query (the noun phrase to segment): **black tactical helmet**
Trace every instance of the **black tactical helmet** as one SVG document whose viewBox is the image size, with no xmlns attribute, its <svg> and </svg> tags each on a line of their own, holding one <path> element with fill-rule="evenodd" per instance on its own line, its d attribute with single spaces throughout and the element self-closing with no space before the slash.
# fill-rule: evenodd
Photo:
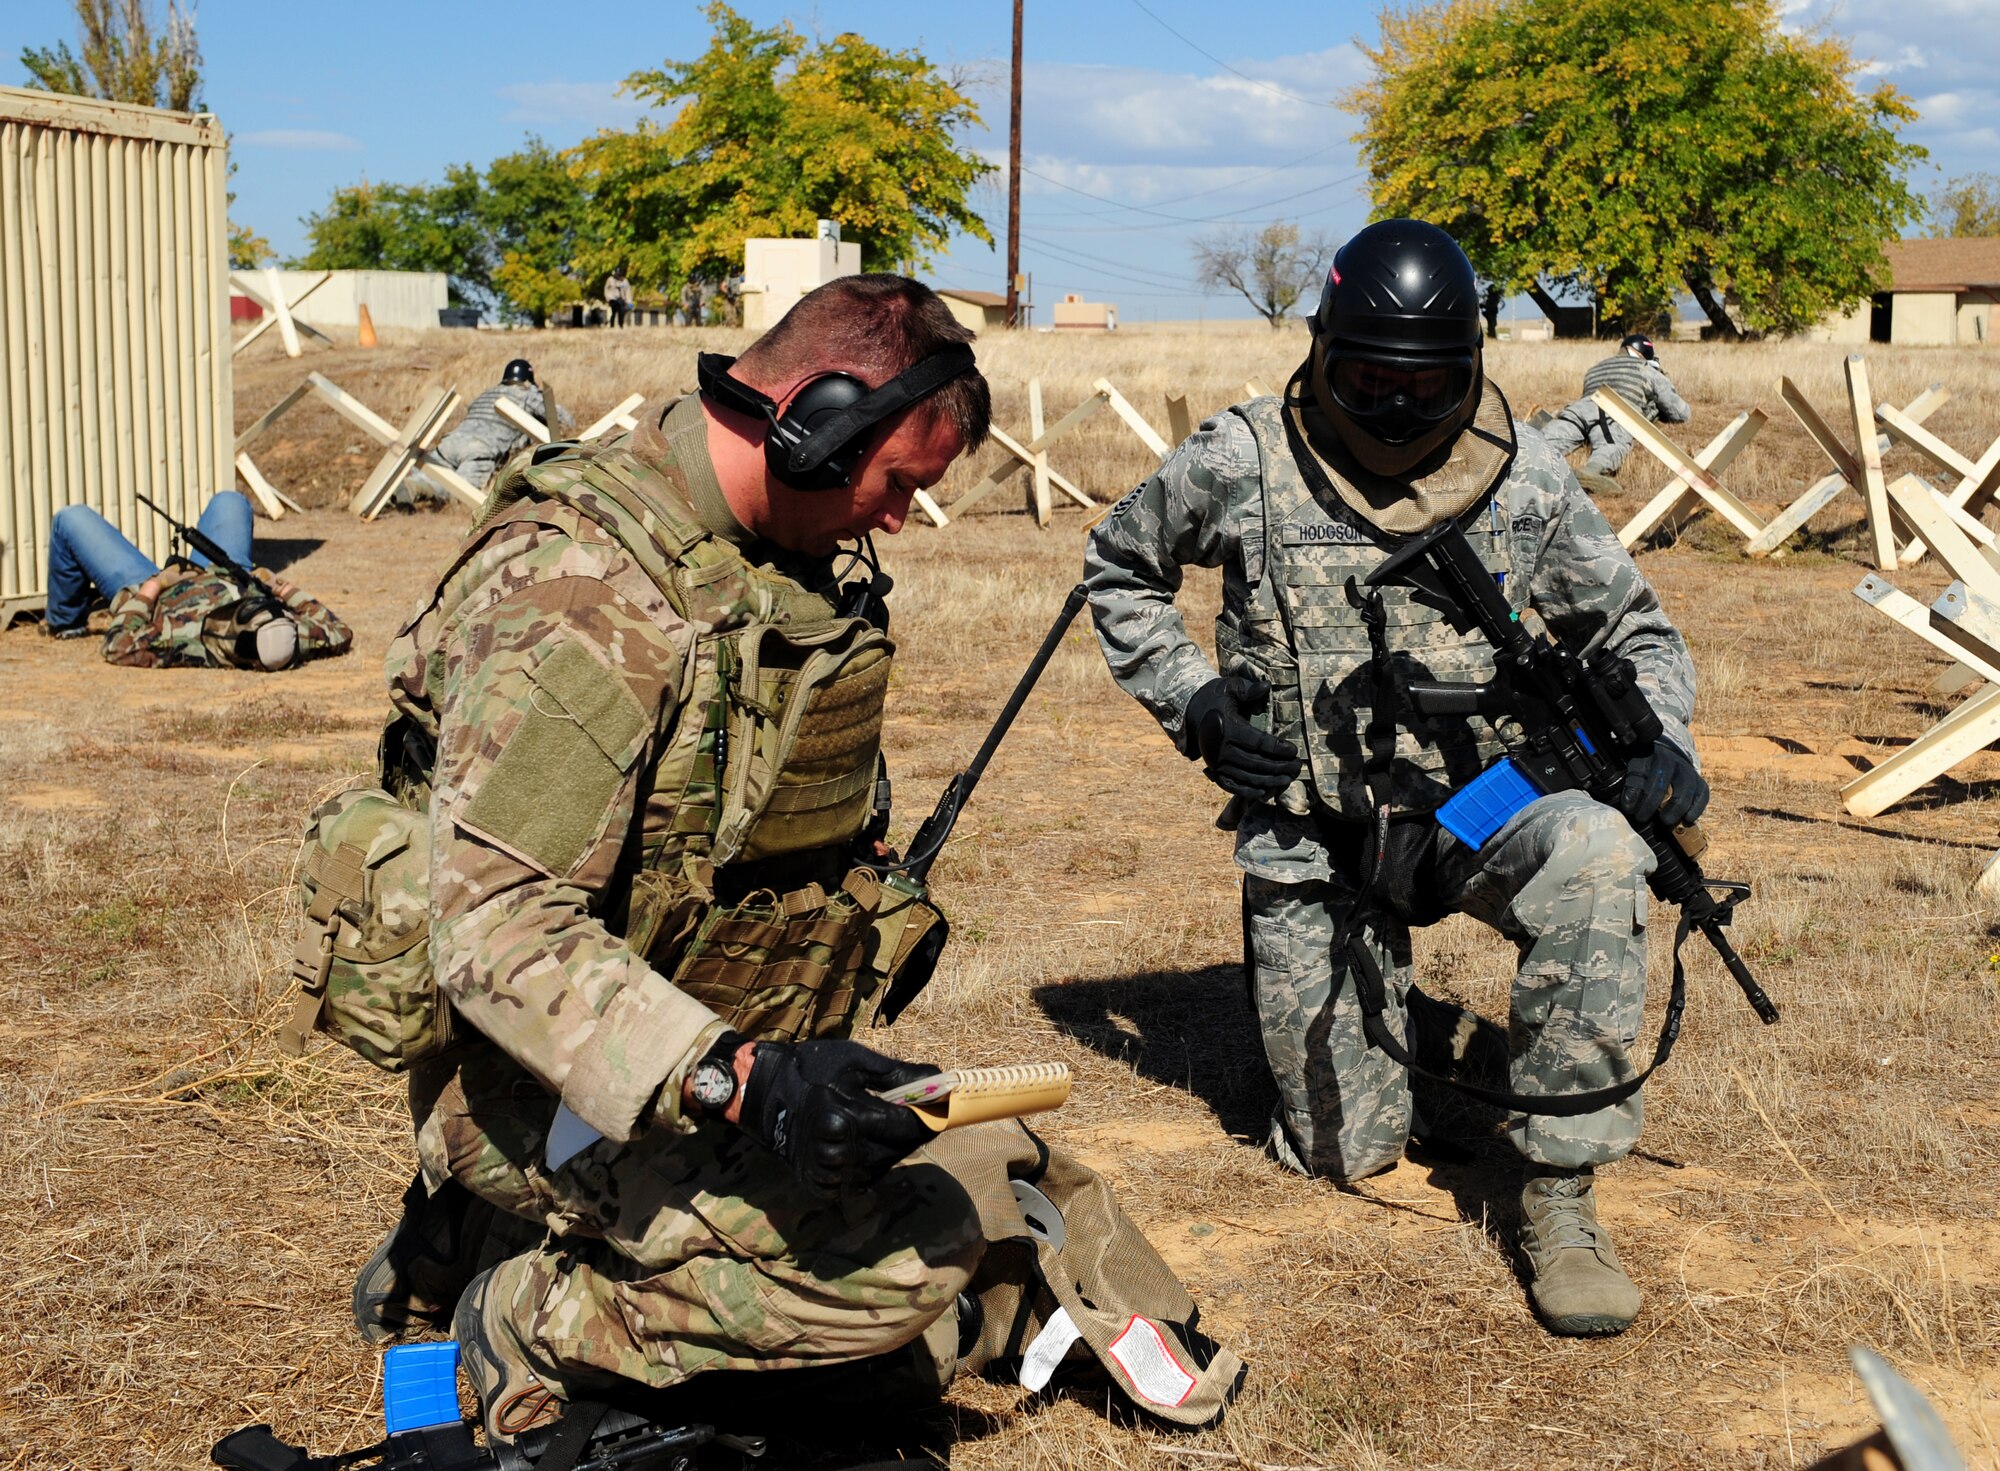
<svg viewBox="0 0 2000 1471">
<path fill-rule="evenodd" d="M 518 358 L 509 362 L 504 369 L 501 382 L 503 386 L 519 383 L 535 383 L 533 367 L 527 360 Z"/>
<path fill-rule="evenodd" d="M 1395 218 L 1371 224 L 1349 239 L 1337 254 L 1311 325 L 1314 342 L 1310 381 L 1317 404 L 1355 460 L 1379 475 L 1404 473 L 1452 440 L 1471 419 L 1480 404 L 1483 333 L 1480 293 L 1470 261 L 1449 235 L 1431 223 Z"/>
<path fill-rule="evenodd" d="M 1620 345 L 1621 350 L 1635 350 L 1641 358 L 1651 361 L 1655 359 L 1656 355 L 1655 349 L 1650 337 L 1642 333 L 1630 333 L 1621 338 Z"/>
</svg>

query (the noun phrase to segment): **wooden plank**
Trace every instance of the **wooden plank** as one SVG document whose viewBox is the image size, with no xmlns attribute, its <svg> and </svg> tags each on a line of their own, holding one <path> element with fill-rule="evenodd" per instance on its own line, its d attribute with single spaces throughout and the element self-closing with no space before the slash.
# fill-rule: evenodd
<svg viewBox="0 0 2000 1471">
<path fill-rule="evenodd" d="M 327 399 L 337 412 L 382 444 L 390 445 L 396 442 L 397 429 L 348 393 L 317 372 L 308 373 L 308 384 Z"/>
<path fill-rule="evenodd" d="M 1169 446 L 1150 425 L 1132 407 L 1107 379 L 1100 378 L 1092 385 L 1095 391 L 1157 458 L 1164 459 L 1169 451 Z"/>
<path fill-rule="evenodd" d="M 1904 520 L 1932 549 L 1952 575 L 1987 598 L 2000 603 L 2000 571 L 1980 552 L 1979 545 L 1957 522 L 1945 498 L 1917 476 L 1905 475 L 1886 491 Z"/>
<path fill-rule="evenodd" d="M 613 427 L 621 427 L 629 432 L 637 426 L 631 414 L 646 401 L 643 394 L 633 393 L 578 435 L 578 440 L 593 441 Z"/>
<path fill-rule="evenodd" d="M 496 414 L 540 444 L 550 443 L 552 438 L 549 427 L 522 408 L 515 400 L 503 394 L 493 401 Z"/>
<path fill-rule="evenodd" d="M 456 469 L 436 454 L 428 450 L 420 456 L 419 463 L 424 474 L 437 482 L 475 510 L 483 508 L 487 497 L 484 492 L 459 475 Z M 439 421 L 440 428 L 444 420 Z"/>
<path fill-rule="evenodd" d="M 1748 543 L 1745 552 L 1754 557 L 1768 555 L 1774 552 L 1850 484 L 1845 476 L 1837 472 L 1824 477 L 1771 521 L 1760 534 Z"/>
<path fill-rule="evenodd" d="M 1042 453 L 1062 438 L 1072 432 L 1105 406 L 1106 400 L 1101 388 L 1095 390 L 1046 431 L 1035 431 L 1040 391 L 1039 380 L 1031 380 L 1030 391 L 1031 435 L 1026 449 L 1031 456 Z"/>
<path fill-rule="evenodd" d="M 1250 398 L 1271 397 L 1276 395 L 1259 379 L 1254 377 L 1247 380 L 1245 386 L 1246 395 Z"/>
<path fill-rule="evenodd" d="M 231 272 L 232 289 L 245 295 L 266 309 L 264 317 L 242 338 L 236 341 L 232 348 L 232 357 L 248 347 L 277 321 L 277 314 L 263 293 L 252 287 L 239 272 Z M 332 278 L 329 270 L 305 287 L 290 304 L 294 308 Z M 309 323 L 293 318 L 295 328 L 331 345 L 331 338 Z"/>
<path fill-rule="evenodd" d="M 1933 681 L 1929 688 L 1929 693 L 1938 700 L 1947 700 L 1964 693 L 1970 688 L 1982 682 L 1985 676 L 1961 660 L 1953 664 Z M 1959 659 L 1958 653 L 1953 649 L 1952 658 Z"/>
<path fill-rule="evenodd" d="M 1892 406 L 1877 405 L 1874 412 L 1876 420 L 1887 428 L 1892 438 L 1906 444 L 1932 463 L 1961 480 L 1974 474 L 1974 463 L 1923 426 Z"/>
<path fill-rule="evenodd" d="M 287 356 L 294 359 L 298 358 L 302 351 L 295 326 L 289 310 L 276 268 L 265 268 L 264 276 L 271 309 L 276 315 L 281 339 Z"/>
<path fill-rule="evenodd" d="M 1982 671 L 2000 667 L 2000 603 L 1961 582 L 1953 582 L 1929 609 L 1930 620 L 1938 632 L 1951 641 L 1953 653 L 1965 663 Z"/>
<path fill-rule="evenodd" d="M 1592 401 L 1628 430 L 1633 438 L 1681 478 L 1747 539 L 1755 539 L 1764 528 L 1764 523 L 1705 469 L 1616 394 L 1601 388 L 1592 395 Z"/>
<path fill-rule="evenodd" d="M 1861 476 L 1857 482 L 1864 495 L 1871 555 L 1877 569 L 1894 570 L 1900 554 L 1882 470 L 1881 452 L 1874 424 L 1874 410 L 1864 358 L 1856 353 L 1847 357 L 1845 368 L 1852 418 L 1858 447 Z"/>
<path fill-rule="evenodd" d="M 445 416 L 455 395 L 448 388 L 431 391 L 382 457 L 349 506 L 365 520 L 374 520 L 408 472 L 415 467 L 423 452 L 422 444 L 425 437 Z"/>
<path fill-rule="evenodd" d="M 1001 486 L 1024 466 L 1032 463 L 1032 458 L 1021 444 L 996 424 L 989 427 L 989 437 L 1012 456 L 1012 462 L 1003 462 L 991 471 L 976 485 L 951 503 L 950 510 L 954 515 L 963 515 L 970 507 Z"/>
<path fill-rule="evenodd" d="M 1669 482 L 1619 533 L 1621 544 L 1629 549 L 1650 534 L 1659 523 L 1671 516 L 1698 509 L 1701 498 L 1683 474 L 1676 473 Z M 1742 451 L 1762 427 L 1767 417 L 1761 409 L 1754 409 L 1740 415 L 1694 457 L 1695 463 L 1717 477 Z"/>
<path fill-rule="evenodd" d="M 1910 793 L 2000 739 L 2000 685 L 1990 685 L 1957 708 L 1924 735 L 1842 788 L 1842 800 L 1848 812 L 1859 817 L 1874 817 Z"/>
<path fill-rule="evenodd" d="M 1185 395 L 1168 394 L 1165 400 L 1170 429 L 1170 436 L 1175 445 L 1184 443 L 1193 433 L 1193 424 Z"/>
<path fill-rule="evenodd" d="M 1032 464 L 1030 508 L 1039 526 L 1047 527 L 1052 519 L 1053 510 L 1051 501 L 1046 450 L 1043 446 L 1044 434 L 1042 389 L 1038 378 L 1031 378 L 1028 387 Z"/>
<path fill-rule="evenodd" d="M 239 451 L 235 457 L 235 466 L 238 473 L 250 490 L 254 499 L 269 519 L 276 520 L 282 519 L 285 513 L 285 504 L 274 487 L 269 484 L 247 452 Z"/>
<path fill-rule="evenodd" d="M 235 438 L 234 449 L 239 453 L 244 450 L 296 404 L 311 388 L 310 383 L 302 382 L 256 420 L 244 431 Z"/>
<path fill-rule="evenodd" d="M 1965 669 L 1974 682 L 1984 679 L 2000 684 L 2000 663 L 1990 664 L 1983 660 L 1968 660 L 1959 645 L 1948 637 L 1933 623 L 1931 610 L 1878 575 L 1870 573 L 1854 589 L 1855 595 Z"/>
<path fill-rule="evenodd" d="M 1809 435 L 1833 464 L 1836 472 L 1848 483 L 1858 485 L 1862 473 L 1858 463 L 1788 377 L 1780 377 L 1779 384 L 1781 396 Z"/>
<path fill-rule="evenodd" d="M 941 528 L 948 524 L 948 516 L 936 500 L 926 490 L 918 489 L 912 498 L 915 505 L 935 526 Z"/>
</svg>

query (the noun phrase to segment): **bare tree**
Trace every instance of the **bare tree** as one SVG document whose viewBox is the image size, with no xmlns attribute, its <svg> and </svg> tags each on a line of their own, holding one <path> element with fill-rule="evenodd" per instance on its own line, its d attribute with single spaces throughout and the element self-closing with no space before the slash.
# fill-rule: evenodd
<svg viewBox="0 0 2000 1471">
<path fill-rule="evenodd" d="M 1194 244 L 1195 280 L 1203 289 L 1228 289 L 1240 293 L 1275 331 L 1307 292 L 1317 288 L 1337 244 L 1325 231 L 1303 234 L 1296 223 L 1275 220 L 1255 232 L 1231 231 L 1198 238 Z"/>
</svg>

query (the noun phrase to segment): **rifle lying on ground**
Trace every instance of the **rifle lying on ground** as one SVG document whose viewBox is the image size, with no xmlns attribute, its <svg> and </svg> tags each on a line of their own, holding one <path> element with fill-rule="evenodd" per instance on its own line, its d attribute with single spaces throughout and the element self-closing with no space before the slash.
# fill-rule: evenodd
<svg viewBox="0 0 2000 1471">
<path fill-rule="evenodd" d="M 1574 788 L 1616 809 L 1629 758 L 1647 753 L 1662 733 L 1661 722 L 1632 678 L 1631 665 L 1606 649 L 1584 660 L 1551 636 L 1525 627 L 1455 521 L 1448 521 L 1400 546 L 1367 579 L 1369 586 L 1406 583 L 1464 632 L 1476 627 L 1495 650 L 1496 678 L 1485 684 L 1412 681 L 1405 686 L 1417 711 L 1430 716 L 1505 715 L 1520 724 L 1527 742 L 1455 795 L 1439 815 L 1445 821 L 1458 803 L 1489 836 L 1505 817 L 1540 796 Z M 1694 823 L 1672 829 L 1656 816 L 1637 828 L 1657 863 L 1648 885 L 1658 898 L 1682 910 L 1674 948 L 1673 987 L 1657 1050 L 1646 1071 L 1613 1087 L 1536 1099 L 1532 1112 L 1561 1116 L 1593 1111 L 1629 1095 L 1665 1060 L 1678 1036 L 1686 992 L 1680 947 L 1693 929 L 1705 936 L 1764 1023 L 1780 1020 L 1775 1006 L 1723 932 L 1749 885 L 1705 877 L 1697 861 L 1708 840 Z M 1521 1108 L 1523 1095 L 1491 1093 L 1452 1082 L 1453 1087 L 1504 1107 Z M 1364 946 L 1356 949 L 1366 990 L 1373 963 Z M 1370 1016 L 1369 1035 L 1373 1040 L 1380 1020 Z"/>
<path fill-rule="evenodd" d="M 387 1436 L 363 1450 L 319 1457 L 279 1440 L 267 1425 L 248 1426 L 223 1438 L 211 1450 L 211 1462 L 230 1471 L 690 1471 L 698 1448 L 714 1443 L 754 1460 L 765 1453 L 765 1439 L 719 1433 L 709 1424 L 669 1426 L 595 1402 L 572 1402 L 561 1421 L 524 1433 L 514 1445 L 482 1448 L 474 1443 L 471 1425 L 459 1418 L 457 1395 L 458 1344 L 448 1342 L 393 1346 L 383 1360 L 383 1390 Z"/>
<path fill-rule="evenodd" d="M 1084 585 L 1075 585 L 968 768 L 950 778 L 934 809 L 912 837 L 906 858 L 899 862 L 869 862 L 881 875 L 886 886 L 908 895 L 921 896 L 928 874 L 986 768 L 1087 598 Z M 908 959 L 879 1006 L 877 1025 L 890 1025 L 930 981 L 949 934 L 949 923 L 941 919 L 924 937 L 917 952 Z"/>
<path fill-rule="evenodd" d="M 142 493 L 135 492 L 136 499 L 167 522 L 178 542 L 188 551 L 206 558 L 216 569 L 227 573 L 248 589 L 261 589 L 262 585 L 250 570 L 243 567 L 232 558 L 211 538 L 194 526 L 180 522 Z"/>
</svg>

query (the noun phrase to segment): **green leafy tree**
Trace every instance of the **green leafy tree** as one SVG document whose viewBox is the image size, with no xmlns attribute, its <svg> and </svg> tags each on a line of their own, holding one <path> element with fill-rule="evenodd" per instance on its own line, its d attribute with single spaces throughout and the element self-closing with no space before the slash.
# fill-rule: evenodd
<svg viewBox="0 0 2000 1471">
<path fill-rule="evenodd" d="M 61 41 L 52 48 L 24 48 L 21 57 L 32 88 L 182 111 L 200 111 L 201 58 L 192 11 L 170 0 L 163 25 L 155 27 L 146 0 L 74 0 L 80 31 L 80 57 Z"/>
<path fill-rule="evenodd" d="M 1197 286 L 1210 290 L 1227 290 L 1241 294 L 1275 331 L 1309 290 L 1318 286 L 1333 252 L 1335 242 L 1319 231 L 1303 237 L 1297 223 L 1274 221 L 1255 232 L 1229 232 L 1198 238 L 1194 244 Z"/>
<path fill-rule="evenodd" d="M 685 102 L 670 122 L 600 133 L 571 152 L 604 231 L 583 248 L 580 263 L 591 278 L 626 260 L 635 280 L 664 289 L 692 275 L 715 277 L 737 270 L 746 238 L 809 236 L 818 217 L 840 220 L 844 239 L 859 242 L 865 270 L 923 262 L 958 229 L 991 244 L 985 224 L 967 203 L 968 192 L 992 167 L 955 143 L 956 131 L 979 121 L 975 105 L 917 51 L 887 51 L 852 33 L 810 42 L 787 23 L 763 30 L 717 0 L 705 10 L 715 32 L 703 56 L 628 76 L 622 88 L 662 108 Z"/>
<path fill-rule="evenodd" d="M 1360 117 L 1376 214 L 1424 217 L 1453 232 L 1489 284 L 1513 292 L 1542 281 L 1594 294 L 1606 332 L 1655 322 L 1687 290 L 1723 337 L 1801 330 L 1867 297 L 1886 274 L 1881 247 L 1921 213 L 1903 175 L 1925 152 L 1896 136 L 1916 113 L 1891 85 L 1857 92 L 1853 58 L 1838 39 L 1782 32 L 1774 0 L 1682 0 L 1674 6 L 1634 6 L 1623 0 L 1448 0 L 1429 6 L 1384 12 L 1373 76 L 1342 99 Z"/>
<path fill-rule="evenodd" d="M 335 189 L 326 209 L 304 218 L 311 249 L 290 263 L 294 268 L 438 271 L 448 274 L 454 302 L 490 300 L 496 262 L 482 216 L 483 190 L 480 173 L 470 164 L 448 166 L 444 183 L 437 185 L 356 184 Z"/>
<path fill-rule="evenodd" d="M 1956 237 L 2000 237 L 2000 176 L 1988 171 L 1950 179 L 1930 200 L 1930 212 L 1944 235 Z"/>
<path fill-rule="evenodd" d="M 599 231 L 584 190 L 561 155 L 537 138 L 530 137 L 522 150 L 495 160 L 487 169 L 479 209 L 489 252 L 497 262 L 492 273 L 492 286 L 509 310 L 543 327 L 552 311 L 582 295 L 585 283 L 576 278 L 576 261 Z"/>
</svg>

